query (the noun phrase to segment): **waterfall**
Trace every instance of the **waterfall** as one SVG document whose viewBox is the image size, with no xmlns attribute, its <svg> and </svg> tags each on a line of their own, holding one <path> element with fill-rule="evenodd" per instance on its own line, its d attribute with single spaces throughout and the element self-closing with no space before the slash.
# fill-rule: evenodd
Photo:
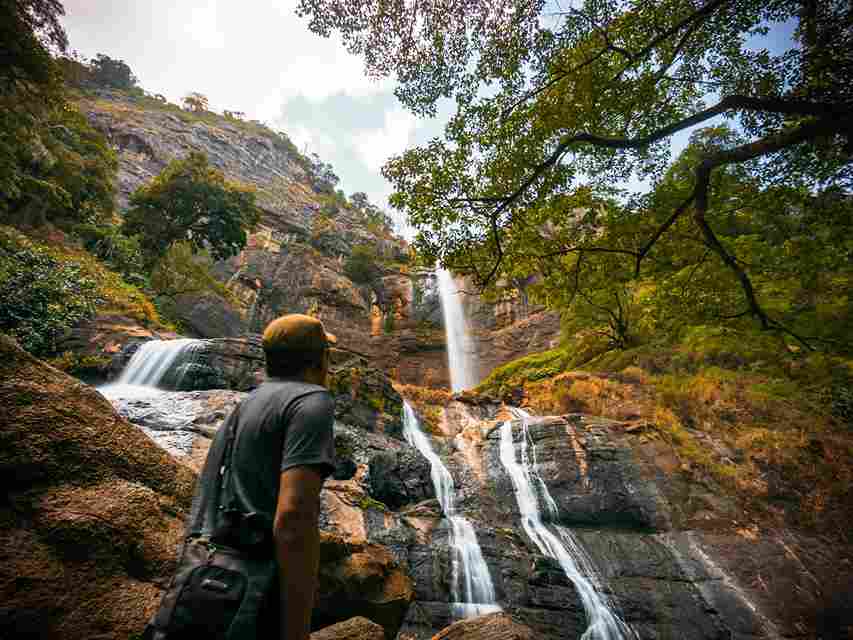
<svg viewBox="0 0 853 640">
<path fill-rule="evenodd" d="M 455 485 L 452 476 L 432 447 L 429 438 L 421 429 L 417 418 L 410 404 L 404 400 L 403 409 L 404 435 L 408 443 L 415 447 L 431 464 L 431 477 L 442 511 L 450 523 L 450 545 L 453 551 L 452 571 L 452 595 L 454 614 L 460 617 L 469 617 L 501 610 L 496 603 L 495 591 L 490 573 L 477 540 L 473 525 L 463 516 L 456 514 L 454 502 Z"/>
<path fill-rule="evenodd" d="M 457 286 L 450 272 L 439 268 L 437 275 L 440 299 L 445 327 L 448 357 L 448 361 L 452 391 L 456 392 L 472 388 L 478 384 L 476 349 L 468 328 Z"/>
<path fill-rule="evenodd" d="M 522 420 L 522 439 L 520 445 L 520 463 L 516 458 L 512 432 L 512 421 L 505 421 L 501 427 L 499 456 L 502 464 L 512 480 L 524 530 L 542 554 L 557 561 L 565 574 L 573 584 L 579 596 L 586 615 L 588 625 L 580 640 L 623 640 L 637 637 L 631 628 L 614 612 L 601 591 L 594 565 L 583 549 L 580 543 L 568 529 L 557 525 L 547 525 L 543 522 L 540 502 L 544 503 L 544 508 L 548 516 L 553 519 L 557 514 L 556 504 L 537 470 L 535 442 L 532 448 L 532 462 L 528 453 L 528 441 L 532 442 L 529 432 L 529 415 L 520 410 L 513 410 L 514 414 Z"/>
<path fill-rule="evenodd" d="M 143 343 L 135 352 L 116 381 L 98 389 L 102 394 L 109 397 L 149 394 L 157 388 L 177 365 L 184 364 L 193 359 L 194 353 L 204 341 L 194 339 L 178 339 L 166 341 L 153 340 Z M 177 380 L 172 381 L 174 386 L 180 386 L 180 375 Z"/>
</svg>

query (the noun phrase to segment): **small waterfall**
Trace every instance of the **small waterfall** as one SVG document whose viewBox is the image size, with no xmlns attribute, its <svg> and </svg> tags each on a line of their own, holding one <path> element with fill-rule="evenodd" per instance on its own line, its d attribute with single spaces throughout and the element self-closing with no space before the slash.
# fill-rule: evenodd
<svg viewBox="0 0 853 640">
<path fill-rule="evenodd" d="M 456 392 L 472 388 L 478 384 L 476 348 L 470 334 L 457 286 L 450 272 L 439 268 L 437 275 L 440 299 L 445 326 L 449 368 L 452 392 Z"/>
<path fill-rule="evenodd" d="M 521 410 L 513 410 L 514 415 L 522 419 L 522 439 L 520 445 L 520 463 L 516 458 L 512 432 L 512 421 L 505 421 L 501 428 L 499 453 L 501 462 L 512 480 L 524 530 L 542 554 L 557 561 L 576 589 L 587 617 L 587 628 L 580 640 L 623 640 L 637 637 L 633 631 L 613 610 L 602 593 L 594 566 L 578 541 L 567 528 L 556 525 L 546 525 L 542 518 L 540 499 L 548 516 L 553 519 L 557 513 L 556 505 L 545 483 L 537 471 L 535 443 L 533 445 L 532 462 L 528 453 L 528 442 L 532 442 L 528 427 L 529 415 Z"/>
<path fill-rule="evenodd" d="M 456 514 L 454 502 L 455 485 L 451 474 L 433 449 L 428 437 L 421 429 L 417 418 L 410 404 L 404 400 L 403 409 L 404 435 L 408 443 L 416 448 L 431 464 L 431 477 L 441 508 L 451 525 L 451 538 L 450 543 L 453 550 L 453 575 L 452 594 L 454 615 L 461 617 L 469 617 L 501 610 L 496 603 L 496 596 L 490 573 L 481 551 L 473 526 L 464 516 Z"/>
<path fill-rule="evenodd" d="M 114 383 L 98 388 L 107 397 L 139 395 L 152 392 L 161 385 L 170 373 L 174 374 L 174 368 L 182 364 L 186 364 L 194 359 L 194 353 L 204 341 L 191 339 L 162 340 L 153 340 L 143 343 L 135 352 L 117 380 Z M 177 379 L 169 381 L 173 387 L 180 387 L 182 372 Z"/>
</svg>

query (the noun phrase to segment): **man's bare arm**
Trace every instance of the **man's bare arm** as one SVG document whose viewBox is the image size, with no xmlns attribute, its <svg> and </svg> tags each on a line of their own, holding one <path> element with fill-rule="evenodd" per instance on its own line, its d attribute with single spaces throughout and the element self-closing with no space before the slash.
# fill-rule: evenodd
<svg viewBox="0 0 853 640">
<path fill-rule="evenodd" d="M 319 498 L 323 482 L 321 474 L 311 466 L 296 466 L 281 473 L 279 495 L 274 524 L 274 537 L 280 574 L 281 596 L 281 638 L 288 640 L 308 640 L 311 616 L 316 591 L 319 560 L 319 534 L 318 530 Z"/>
</svg>

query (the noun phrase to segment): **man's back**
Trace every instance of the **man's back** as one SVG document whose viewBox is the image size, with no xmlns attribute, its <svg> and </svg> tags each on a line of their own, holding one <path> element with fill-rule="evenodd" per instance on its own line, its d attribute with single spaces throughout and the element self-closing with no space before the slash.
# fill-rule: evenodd
<svg viewBox="0 0 853 640">
<path fill-rule="evenodd" d="M 334 469 L 334 449 L 333 432 L 334 400 L 324 387 L 306 382 L 273 378 L 265 382 L 246 397 L 220 428 L 214 439 L 199 481 L 187 530 L 188 534 L 210 536 L 220 522 L 220 501 L 227 500 L 222 506 L 236 509 L 243 513 L 258 513 L 271 527 L 277 506 L 280 474 L 290 468 L 304 465 L 318 468 L 324 477 Z M 218 499 L 215 493 L 226 447 L 229 428 L 236 419 L 236 435 L 232 455 L 229 496 Z"/>
</svg>

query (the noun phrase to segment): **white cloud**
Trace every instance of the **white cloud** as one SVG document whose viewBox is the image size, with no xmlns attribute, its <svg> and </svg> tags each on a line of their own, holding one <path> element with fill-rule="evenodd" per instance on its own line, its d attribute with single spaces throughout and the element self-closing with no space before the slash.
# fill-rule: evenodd
<svg viewBox="0 0 853 640">
<path fill-rule="evenodd" d="M 418 126 L 418 118 L 401 107 L 396 107 L 391 110 L 385 112 L 385 123 L 381 129 L 373 129 L 354 136 L 354 144 L 367 165 L 371 170 L 378 171 L 388 158 L 403 151 L 408 145 L 410 137 Z"/>
</svg>

